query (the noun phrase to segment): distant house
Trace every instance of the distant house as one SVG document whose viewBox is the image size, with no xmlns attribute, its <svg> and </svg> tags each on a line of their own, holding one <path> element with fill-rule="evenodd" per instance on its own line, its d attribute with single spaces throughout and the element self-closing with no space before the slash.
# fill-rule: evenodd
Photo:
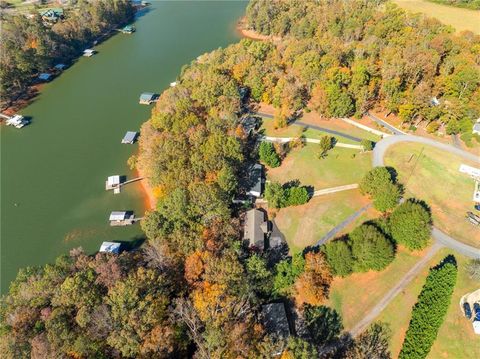
<svg viewBox="0 0 480 359">
<path fill-rule="evenodd" d="M 106 252 L 110 253 L 119 254 L 121 249 L 121 243 L 119 243 L 104 241 L 101 245 L 99 252 Z"/>
<path fill-rule="evenodd" d="M 48 82 L 52 79 L 53 75 L 49 73 L 42 73 L 38 75 L 38 79 L 43 82 Z"/>
<path fill-rule="evenodd" d="M 149 105 L 158 100 L 159 95 L 154 93 L 149 92 L 145 92 L 140 95 L 139 102 L 140 104 L 144 104 Z"/>
<path fill-rule="evenodd" d="M 245 135 L 248 136 L 255 132 L 258 128 L 259 126 L 259 122 L 258 118 L 250 116 L 247 116 L 240 120 L 240 124 L 242 127 Z"/>
<path fill-rule="evenodd" d="M 262 322 L 267 333 L 274 337 L 278 339 L 287 339 L 290 335 L 290 330 L 284 303 L 271 303 L 262 306 L 262 311 L 261 315 Z"/>
<path fill-rule="evenodd" d="M 480 117 L 473 126 L 472 133 L 475 134 L 479 134 L 480 136 Z"/>
<path fill-rule="evenodd" d="M 249 188 L 246 194 L 255 197 L 261 197 L 263 193 L 264 181 L 264 169 L 263 165 L 259 164 L 255 164 L 250 168 L 249 175 Z"/>
<path fill-rule="evenodd" d="M 121 142 L 123 144 L 132 144 L 135 142 L 138 135 L 138 133 L 133 131 L 128 131 L 125 135 Z"/>
<path fill-rule="evenodd" d="M 64 12 L 63 8 L 51 8 L 44 10 L 40 11 L 40 15 L 42 19 L 44 22 L 55 23 L 64 17 Z"/>
<path fill-rule="evenodd" d="M 264 212 L 258 209 L 252 209 L 246 212 L 244 226 L 244 240 L 248 242 L 250 248 L 256 248 L 262 251 L 266 248 L 266 240 L 267 235 L 271 230 L 269 221 L 264 217 L 266 217 Z"/>
</svg>

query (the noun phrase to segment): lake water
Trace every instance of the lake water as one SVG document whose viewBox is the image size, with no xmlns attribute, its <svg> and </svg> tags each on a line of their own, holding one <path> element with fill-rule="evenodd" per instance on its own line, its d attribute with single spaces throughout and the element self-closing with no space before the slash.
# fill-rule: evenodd
<svg viewBox="0 0 480 359">
<path fill-rule="evenodd" d="M 235 30 L 236 21 L 244 13 L 246 1 L 153 1 L 147 12 L 140 15 L 135 23 L 137 30 L 133 35 L 119 34 L 96 47 L 98 54 L 90 58 L 81 58 L 58 78 L 46 85 L 32 104 L 21 111 L 22 115 L 32 117 L 32 124 L 20 130 L 1 125 L 1 292 L 5 293 L 10 282 L 21 267 L 44 264 L 72 248 L 81 246 L 89 253 L 95 252 L 104 240 L 130 241 L 144 237 L 138 224 L 127 227 L 109 227 L 108 216 L 112 210 L 132 210 L 140 217 L 145 210 L 143 197 L 139 183 L 129 184 L 117 195 L 105 191 L 105 181 L 108 175 L 125 175 L 129 178 L 135 177 L 126 164 L 127 159 L 138 150 L 137 144 L 127 145 L 119 143 L 127 130 L 137 130 L 149 116 L 152 107 L 137 104 L 141 92 L 161 92 L 175 80 L 183 65 L 193 61 L 198 55 L 239 40 Z"/>
</svg>

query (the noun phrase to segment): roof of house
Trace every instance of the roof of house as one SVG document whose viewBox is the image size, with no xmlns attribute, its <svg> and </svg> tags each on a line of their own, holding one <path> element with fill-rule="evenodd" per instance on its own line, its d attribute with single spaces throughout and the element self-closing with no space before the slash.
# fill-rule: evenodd
<svg viewBox="0 0 480 359">
<path fill-rule="evenodd" d="M 270 334 L 279 338 L 286 338 L 290 335 L 290 331 L 287 318 L 285 307 L 283 303 L 271 303 L 262 306 L 262 320 L 266 331 Z"/>
<path fill-rule="evenodd" d="M 254 208 L 246 212 L 244 227 L 244 239 L 249 241 L 249 246 L 254 246 L 258 248 L 263 250 L 265 246 L 265 235 L 268 231 L 268 222 L 266 221 L 264 212 L 260 210 Z"/>
<path fill-rule="evenodd" d="M 120 252 L 121 244 L 122 243 L 118 243 L 105 241 L 101 245 L 99 252 L 107 252 L 114 253 L 118 254 Z"/>
<path fill-rule="evenodd" d="M 111 221 L 120 221 L 126 219 L 127 215 L 127 212 L 125 211 L 112 211 L 109 217 L 110 222 Z"/>
<path fill-rule="evenodd" d="M 248 134 L 253 131 L 257 128 L 258 120 L 258 119 L 254 117 L 248 116 L 249 117 L 244 117 L 240 122 L 244 130 L 244 132 Z"/>
<path fill-rule="evenodd" d="M 249 190 L 249 192 L 256 192 L 261 194 L 262 192 L 263 174 L 263 165 L 257 163 L 257 164 L 253 165 L 250 170 L 250 180 L 251 186 Z"/>
</svg>

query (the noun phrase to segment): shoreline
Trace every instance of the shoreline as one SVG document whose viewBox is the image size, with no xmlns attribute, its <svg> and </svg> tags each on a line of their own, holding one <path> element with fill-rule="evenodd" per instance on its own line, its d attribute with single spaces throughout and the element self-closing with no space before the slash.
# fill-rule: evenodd
<svg viewBox="0 0 480 359">
<path fill-rule="evenodd" d="M 236 26 L 236 30 L 239 35 L 244 38 L 253 39 L 251 40 L 268 41 L 277 42 L 281 41 L 281 37 L 276 36 L 272 35 L 264 35 L 260 34 L 253 30 L 248 29 L 247 26 L 246 18 L 245 16 L 241 18 L 240 18 Z"/>
<path fill-rule="evenodd" d="M 135 168 L 135 172 L 138 177 L 143 177 L 143 180 L 139 181 L 141 189 L 141 191 L 143 194 L 143 200 L 145 208 L 145 211 L 154 210 L 156 207 L 156 199 L 154 195 L 151 187 L 148 182 L 148 178 L 144 176 L 144 174 L 142 170 L 138 168 Z"/>
</svg>

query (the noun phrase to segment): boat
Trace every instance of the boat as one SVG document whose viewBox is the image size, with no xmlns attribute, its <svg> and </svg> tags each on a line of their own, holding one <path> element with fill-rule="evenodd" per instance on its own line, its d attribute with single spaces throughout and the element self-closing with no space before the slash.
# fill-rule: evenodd
<svg viewBox="0 0 480 359">
<path fill-rule="evenodd" d="M 29 121 L 22 116 L 20 115 L 15 115 L 6 121 L 6 125 L 9 125 L 14 126 L 14 127 L 19 129 L 23 127 L 29 123 Z"/>
<path fill-rule="evenodd" d="M 90 57 L 94 55 L 95 54 L 95 50 L 91 49 L 85 49 L 83 52 L 83 56 L 88 57 Z"/>
</svg>

